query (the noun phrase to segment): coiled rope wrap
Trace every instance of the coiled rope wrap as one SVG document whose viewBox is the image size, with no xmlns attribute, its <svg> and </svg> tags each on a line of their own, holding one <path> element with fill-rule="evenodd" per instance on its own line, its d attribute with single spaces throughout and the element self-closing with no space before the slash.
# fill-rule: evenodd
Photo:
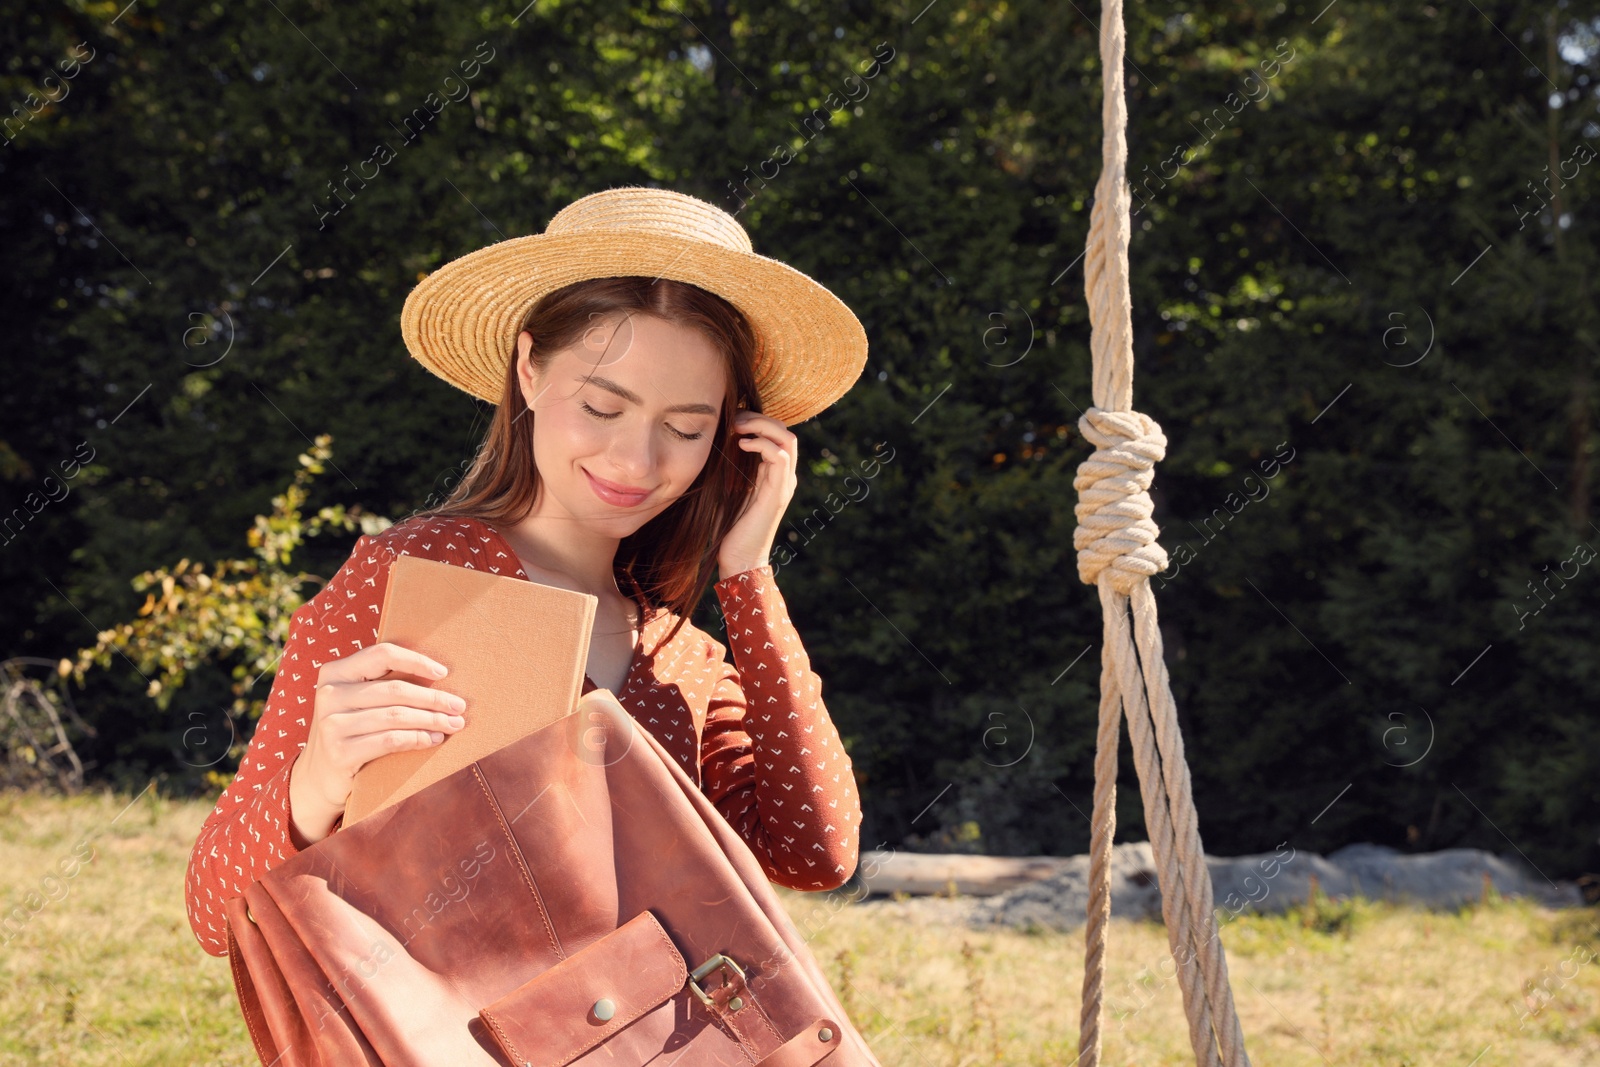
<svg viewBox="0 0 1600 1067">
<path fill-rule="evenodd" d="M 1079 428 L 1097 450 L 1078 467 L 1075 544 L 1080 580 L 1097 588 L 1104 618 L 1084 975 L 1077 1065 L 1099 1067 L 1106 936 L 1110 915 L 1110 856 L 1115 827 L 1115 792 L 1121 719 L 1126 710 L 1148 832 L 1157 864 L 1163 917 L 1182 993 L 1197 1067 L 1250 1067 L 1230 988 L 1192 795 L 1149 577 L 1164 570 L 1169 558 L 1159 543 L 1149 491 L 1156 462 L 1164 458 L 1167 441 L 1156 421 L 1132 409 L 1131 304 L 1128 285 L 1129 195 L 1126 179 L 1124 32 L 1121 0 L 1103 0 L 1100 32 L 1103 96 L 1102 172 L 1097 184 L 1085 259 L 1085 291 L 1090 315 L 1094 406 L 1081 416 Z"/>
<path fill-rule="evenodd" d="M 1080 498 L 1075 510 L 1078 521 L 1073 540 L 1078 553 L 1080 580 L 1092 586 L 1103 569 L 1112 567 L 1112 588 L 1126 596 L 1135 582 L 1165 570 L 1169 557 L 1156 540 L 1159 531 L 1152 519 L 1153 505 L 1148 493 L 1156 462 L 1164 458 L 1167 440 L 1155 420 L 1138 412 L 1108 412 L 1092 406 L 1079 420 L 1080 431 L 1098 450 L 1080 465 L 1073 485 Z"/>
</svg>

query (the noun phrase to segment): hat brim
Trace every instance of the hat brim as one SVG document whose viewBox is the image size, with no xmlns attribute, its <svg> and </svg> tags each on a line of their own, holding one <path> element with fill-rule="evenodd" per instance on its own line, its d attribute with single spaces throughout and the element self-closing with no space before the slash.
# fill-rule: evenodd
<svg viewBox="0 0 1600 1067">
<path fill-rule="evenodd" d="M 754 377 L 764 413 L 791 427 L 826 409 L 855 383 L 865 365 L 868 345 L 863 325 L 839 298 L 803 273 L 773 259 L 689 239 L 618 231 L 614 233 L 535 234 L 504 240 L 452 260 L 420 281 L 408 296 L 401 312 L 401 333 L 410 354 L 435 375 L 492 404 L 500 403 L 507 363 L 514 352 L 517 333 L 531 308 L 546 294 L 580 280 L 620 276 L 663 278 L 694 284 L 727 299 L 747 317 L 756 335 Z"/>
</svg>

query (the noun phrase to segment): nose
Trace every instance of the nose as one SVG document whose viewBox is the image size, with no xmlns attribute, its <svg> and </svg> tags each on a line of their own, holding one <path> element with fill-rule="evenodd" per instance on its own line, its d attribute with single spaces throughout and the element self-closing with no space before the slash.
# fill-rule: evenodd
<svg viewBox="0 0 1600 1067">
<path fill-rule="evenodd" d="M 614 474 L 607 474 L 612 480 L 635 486 L 649 484 L 649 477 L 655 465 L 655 442 L 650 426 L 636 426 L 628 428 L 620 428 L 613 434 L 605 456 Z"/>
</svg>

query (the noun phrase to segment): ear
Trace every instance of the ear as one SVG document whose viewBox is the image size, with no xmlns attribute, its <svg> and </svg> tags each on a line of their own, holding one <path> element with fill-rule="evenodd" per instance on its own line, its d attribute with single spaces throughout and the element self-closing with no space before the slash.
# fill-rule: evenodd
<svg viewBox="0 0 1600 1067">
<path fill-rule="evenodd" d="M 513 358 L 516 363 L 516 377 L 526 406 L 531 409 L 543 387 L 542 377 L 538 369 L 531 360 L 532 335 L 525 330 L 518 334 Z"/>
</svg>

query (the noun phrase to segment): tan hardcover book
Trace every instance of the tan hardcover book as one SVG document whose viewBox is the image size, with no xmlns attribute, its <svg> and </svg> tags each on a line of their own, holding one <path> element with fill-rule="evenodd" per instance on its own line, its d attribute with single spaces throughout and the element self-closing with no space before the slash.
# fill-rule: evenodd
<svg viewBox="0 0 1600 1067">
<path fill-rule="evenodd" d="M 390 753 L 368 762 L 357 773 L 341 825 L 350 825 L 574 711 L 582 688 L 598 600 L 596 596 L 405 554 L 391 563 L 376 638 L 419 651 L 449 667 L 449 674 L 438 680 L 400 673 L 408 681 L 457 694 L 466 700 L 465 727 L 429 748 Z"/>
</svg>

